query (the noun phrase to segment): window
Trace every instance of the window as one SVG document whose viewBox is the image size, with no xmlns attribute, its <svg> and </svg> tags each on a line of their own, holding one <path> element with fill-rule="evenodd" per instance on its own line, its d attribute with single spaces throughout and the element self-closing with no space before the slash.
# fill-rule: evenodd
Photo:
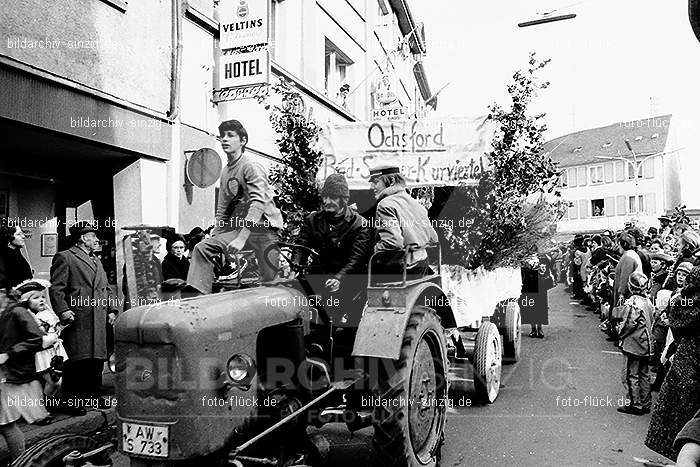
<svg viewBox="0 0 700 467">
<path fill-rule="evenodd" d="M 603 167 L 602 165 L 600 166 L 590 167 L 589 171 L 590 175 L 590 183 L 593 184 L 602 184 L 604 181 Z"/>
<path fill-rule="evenodd" d="M 559 178 L 559 185 L 562 187 L 568 187 L 568 171 L 566 170 L 564 170 L 561 174 Z"/>
<path fill-rule="evenodd" d="M 644 198 L 643 194 L 638 196 L 628 196 L 628 213 L 638 213 L 644 212 Z"/>
<path fill-rule="evenodd" d="M 644 165 L 642 164 L 636 165 L 633 161 L 629 161 L 627 164 L 628 168 L 628 173 L 627 178 L 632 181 L 635 177 L 634 172 L 635 174 L 635 169 L 637 169 L 638 167 L 637 176 L 639 178 L 643 178 L 644 174 Z"/>
<path fill-rule="evenodd" d="M 572 187 L 576 187 L 577 185 L 577 173 L 576 168 L 570 168 L 568 169 L 567 170 L 567 176 L 568 186 Z"/>
<path fill-rule="evenodd" d="M 585 167 L 580 167 L 576 170 L 578 170 L 578 186 L 583 186 L 587 185 L 587 178 L 586 176 L 587 172 Z"/>
<path fill-rule="evenodd" d="M 605 216 L 605 199 L 595 199 L 591 201 L 591 217 L 601 217 Z"/>
<path fill-rule="evenodd" d="M 330 98 L 342 106 L 347 107 L 347 100 L 350 87 L 347 81 L 352 63 L 352 60 L 330 41 L 326 38 L 325 45 L 325 94 Z"/>
</svg>

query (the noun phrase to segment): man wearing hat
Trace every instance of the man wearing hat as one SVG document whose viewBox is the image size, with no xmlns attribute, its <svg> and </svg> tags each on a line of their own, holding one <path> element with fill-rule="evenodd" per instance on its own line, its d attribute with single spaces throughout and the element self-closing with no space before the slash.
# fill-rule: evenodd
<svg viewBox="0 0 700 467">
<path fill-rule="evenodd" d="M 364 293 L 367 277 L 367 263 L 371 250 L 371 230 L 366 220 L 347 204 L 350 194 L 347 182 L 343 174 L 331 174 L 326 178 L 320 194 L 323 202 L 322 209 L 309 214 L 304 221 L 296 243 L 314 249 L 320 256 L 314 257 L 308 280 L 316 293 L 322 295 L 339 292 L 341 299 L 339 306 L 346 309 L 349 302 L 364 302 Z M 307 255 L 298 249 L 293 259 L 296 264 L 305 264 Z M 335 311 L 326 309 L 330 313 Z"/>
<path fill-rule="evenodd" d="M 385 165 L 376 167 L 370 171 L 370 185 L 378 202 L 375 217 L 376 243 L 374 248 L 375 252 L 387 252 L 385 260 L 382 265 L 387 267 L 382 272 L 386 274 L 402 273 L 403 249 L 407 246 L 412 246 L 406 257 L 406 266 L 409 274 L 418 275 L 425 275 L 429 270 L 427 252 L 425 246 L 438 241 L 437 234 L 430 222 L 426 208 L 415 199 L 410 196 L 406 189 L 406 183 L 397 166 Z"/>
<path fill-rule="evenodd" d="M 247 155 L 245 151 L 248 140 L 248 133 L 238 120 L 229 120 L 221 123 L 219 127 L 220 140 L 223 151 L 227 154 L 228 162 L 222 171 L 215 225 L 210 237 L 197 244 L 193 250 L 187 280 L 188 284 L 204 293 L 211 293 L 217 259 L 223 253 L 235 253 L 242 250 L 247 243 L 255 251 L 262 281 L 274 280 L 279 268 L 278 230 L 283 227 L 283 218 L 273 199 L 273 191 L 268 182 L 268 175 L 263 166 Z"/>
<path fill-rule="evenodd" d="M 96 233 L 96 225 L 87 221 L 80 221 L 68 228 L 73 246 L 56 254 L 52 262 L 49 294 L 54 311 L 64 324 L 73 321 L 62 334 L 65 348 L 69 358 L 64 367 L 63 395 L 65 407 L 74 408 L 81 403 L 85 404 L 95 400 L 101 391 L 103 363 L 107 358 L 107 324 L 113 324 L 117 314 L 116 301 L 109 287 L 106 275 L 100 260 L 93 254 L 99 243 Z"/>
</svg>

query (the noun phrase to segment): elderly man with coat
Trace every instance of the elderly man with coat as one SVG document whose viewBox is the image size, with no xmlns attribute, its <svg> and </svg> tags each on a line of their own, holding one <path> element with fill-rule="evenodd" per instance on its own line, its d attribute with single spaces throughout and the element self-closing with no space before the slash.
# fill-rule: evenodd
<svg viewBox="0 0 700 467">
<path fill-rule="evenodd" d="M 426 209 L 406 191 L 406 182 L 397 166 L 380 166 L 370 170 L 370 185 L 378 202 L 375 217 L 376 242 L 374 250 L 382 253 L 384 261 L 380 273 L 389 274 L 401 273 L 403 269 L 404 248 L 410 247 L 406 257 L 406 267 L 408 275 L 421 276 L 430 272 L 426 246 L 438 242 L 437 234 L 431 223 Z"/>
<path fill-rule="evenodd" d="M 52 305 L 56 314 L 62 322 L 71 323 L 62 334 L 64 345 L 69 357 L 64 367 L 63 384 L 63 403 L 69 408 L 82 405 L 77 398 L 81 398 L 85 406 L 98 399 L 102 383 L 101 379 L 104 361 L 108 358 L 107 351 L 107 324 L 113 324 L 117 313 L 115 306 L 116 302 L 109 287 L 107 277 L 100 261 L 93 253 L 100 242 L 96 235 L 96 228 L 91 222 L 81 221 L 70 227 L 70 237 L 73 243 L 73 247 L 58 253 L 54 256 L 51 268 L 51 286 L 49 291 Z"/>
</svg>

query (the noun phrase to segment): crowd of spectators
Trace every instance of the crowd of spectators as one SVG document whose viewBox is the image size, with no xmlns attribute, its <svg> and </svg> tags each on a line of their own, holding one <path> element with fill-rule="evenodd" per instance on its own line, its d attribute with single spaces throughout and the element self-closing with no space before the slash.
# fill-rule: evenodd
<svg viewBox="0 0 700 467">
<path fill-rule="evenodd" d="M 683 465 L 700 465 L 700 347 L 700 235 L 695 227 L 683 220 L 674 222 L 668 217 L 662 215 L 659 228 L 651 227 L 645 232 L 637 226 L 629 225 L 619 232 L 607 231 L 590 236 L 576 235 L 572 242 L 559 248 L 556 270 L 560 280 L 566 283 L 566 290 L 587 309 L 600 316 L 600 329 L 624 356 L 623 380 L 628 404 L 618 409 L 622 413 L 640 416 L 652 412 L 645 444 L 656 452 Z M 655 403 L 652 407 L 652 392 L 658 392 Z"/>
</svg>

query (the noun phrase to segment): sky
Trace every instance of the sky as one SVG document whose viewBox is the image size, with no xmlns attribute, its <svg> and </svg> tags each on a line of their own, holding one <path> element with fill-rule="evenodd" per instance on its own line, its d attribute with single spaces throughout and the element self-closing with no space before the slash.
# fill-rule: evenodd
<svg viewBox="0 0 700 467">
<path fill-rule="evenodd" d="M 498 0 L 494 1 L 434 0 L 409 0 L 415 20 L 425 22 L 427 54 L 424 61 L 431 89 L 434 93 L 447 82 L 451 84 L 439 95 L 437 116 L 483 115 L 492 101 L 508 104 L 506 87 L 515 71 L 526 66 L 529 52 L 534 50 L 538 57 L 553 60 L 541 73 L 541 77 L 551 83 L 549 88 L 540 92 L 533 105 L 533 111 L 546 112 L 547 140 L 572 132 L 618 122 L 646 118 L 652 115 L 674 114 L 676 124 L 697 135 L 700 122 L 696 116 L 700 106 L 700 44 L 692 33 L 687 15 L 687 2 L 683 0 L 664 2 L 645 0 L 557 0 Z M 575 19 L 525 28 L 517 28 L 517 23 L 536 18 L 536 13 L 561 8 L 556 14 L 576 13 Z"/>
</svg>

